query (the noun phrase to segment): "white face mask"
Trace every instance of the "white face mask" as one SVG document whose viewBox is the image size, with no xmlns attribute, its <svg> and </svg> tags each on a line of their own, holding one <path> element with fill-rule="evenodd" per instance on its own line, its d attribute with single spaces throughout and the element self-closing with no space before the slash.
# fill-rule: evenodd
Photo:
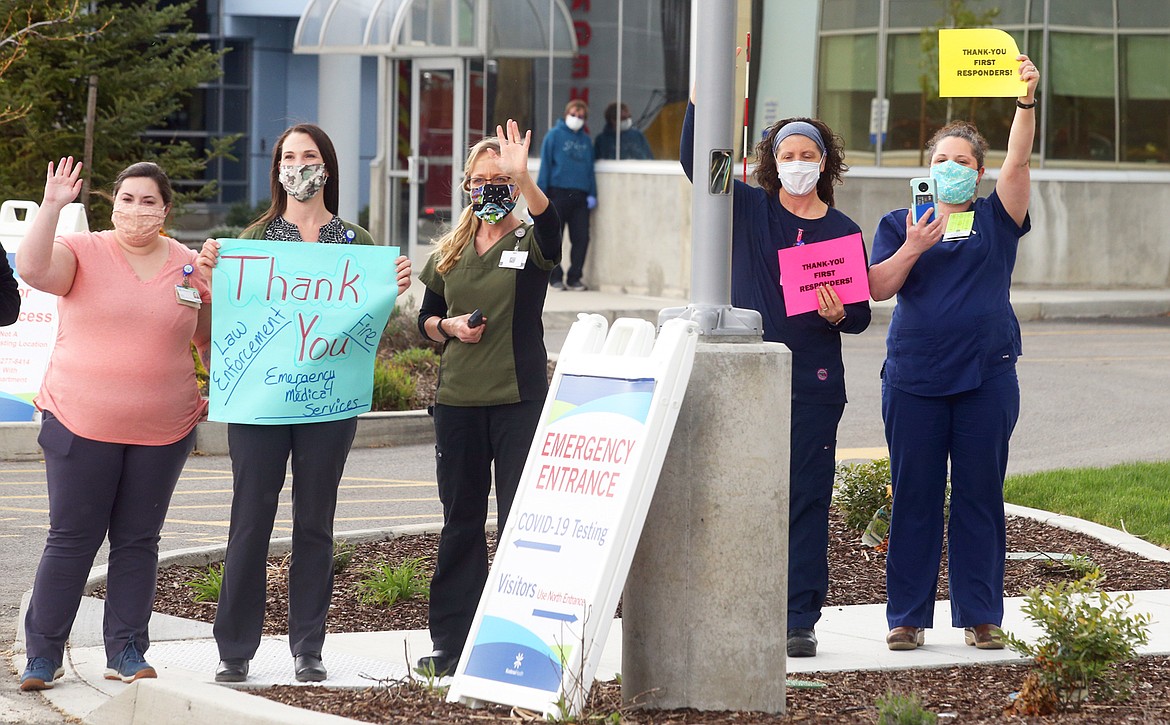
<svg viewBox="0 0 1170 725">
<path fill-rule="evenodd" d="M 820 176 L 820 162 L 795 161 L 778 164 L 778 175 L 783 188 L 790 194 L 794 196 L 804 196 L 814 191 Z"/>
<path fill-rule="evenodd" d="M 576 116 L 568 115 L 565 118 L 565 123 L 570 130 L 575 132 L 581 130 L 585 123 L 584 119 Z"/>
<path fill-rule="evenodd" d="M 625 118 L 620 121 L 620 129 L 623 131 L 629 130 L 632 126 L 632 118 Z"/>
</svg>

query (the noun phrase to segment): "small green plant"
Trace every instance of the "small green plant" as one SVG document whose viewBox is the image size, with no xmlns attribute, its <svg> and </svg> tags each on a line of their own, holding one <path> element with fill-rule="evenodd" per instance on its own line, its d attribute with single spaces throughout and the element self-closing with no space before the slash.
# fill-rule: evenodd
<svg viewBox="0 0 1170 725">
<path fill-rule="evenodd" d="M 372 404 L 372 410 L 407 410 L 409 402 L 414 395 L 416 387 L 414 379 L 408 370 L 396 364 L 391 360 L 376 359 L 374 369 Z"/>
<path fill-rule="evenodd" d="M 408 599 L 417 595 L 429 596 L 429 588 L 426 575 L 422 567 L 423 559 L 419 558 L 405 559 L 401 564 L 395 565 L 388 563 L 367 570 L 364 577 L 358 584 L 358 596 L 363 603 L 389 607 L 399 600 Z"/>
<path fill-rule="evenodd" d="M 1058 574 L 1071 574 L 1078 578 L 1084 578 L 1095 572 L 1099 572 L 1099 567 L 1092 559 L 1083 555 L 1076 554 L 1069 556 L 1065 555 L 1060 558 L 1047 558 L 1041 561 L 1040 567 L 1045 571 Z M 1103 572 L 1099 578 L 1104 579 Z"/>
<path fill-rule="evenodd" d="M 1034 665 L 1012 707 L 1016 714 L 1046 714 L 1065 709 L 1077 709 L 1089 695 L 1106 701 L 1125 698 L 1132 688 L 1132 680 L 1118 671 L 1114 666 L 1135 657 L 1137 647 L 1148 642 L 1149 614 L 1129 613 L 1134 603 L 1131 595 L 1112 595 L 1099 589 L 1102 574 L 1094 569 L 1088 576 L 1073 582 L 1058 582 L 1028 591 L 1021 609 L 1042 631 L 1040 639 L 1033 645 L 1006 632 L 1005 641 L 1011 649 L 1033 659 Z"/>
<path fill-rule="evenodd" d="M 335 575 L 343 572 L 351 563 L 355 553 L 356 546 L 343 540 L 335 540 L 333 548 L 333 570 Z"/>
<path fill-rule="evenodd" d="M 194 601 L 199 602 L 218 602 L 223 580 L 223 564 L 211 564 L 206 570 L 197 575 L 194 579 L 184 583 L 195 590 Z"/>
<path fill-rule="evenodd" d="M 887 691 L 886 695 L 878 697 L 875 703 L 878 711 L 878 725 L 929 725 L 935 723 L 938 719 L 936 714 L 924 708 L 920 699 L 915 695 L 905 695 Z"/>
<path fill-rule="evenodd" d="M 847 464 L 840 464 L 836 470 L 836 480 L 835 503 L 844 515 L 846 525 L 855 530 L 860 532 L 865 530 L 879 509 L 890 504 L 890 487 L 891 483 L 890 462 L 887 457 L 863 463 Z"/>
</svg>

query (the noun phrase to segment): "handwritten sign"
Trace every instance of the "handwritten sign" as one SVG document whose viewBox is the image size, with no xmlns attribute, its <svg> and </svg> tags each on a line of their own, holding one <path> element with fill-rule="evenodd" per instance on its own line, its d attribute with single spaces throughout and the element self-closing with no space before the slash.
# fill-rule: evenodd
<svg viewBox="0 0 1170 725">
<path fill-rule="evenodd" d="M 783 293 L 787 315 L 791 316 L 815 310 L 819 307 L 816 288 L 822 285 L 830 285 L 845 304 L 869 299 L 868 277 L 861 234 L 857 233 L 844 237 L 782 249 L 778 251 Z"/>
<path fill-rule="evenodd" d="M 374 357 L 397 294 L 394 269 L 399 248 L 367 246 L 225 239 L 221 241 L 220 260 L 213 274 L 211 366 L 209 372 L 209 418 L 216 421 L 259 424 L 340 421 L 371 409 Z"/>
<path fill-rule="evenodd" d="M 1018 47 L 1012 36 L 1002 30 L 991 28 L 972 29 L 940 29 L 939 34 L 939 97 L 1020 97 L 1027 93 L 1027 84 L 1019 79 Z"/>
</svg>

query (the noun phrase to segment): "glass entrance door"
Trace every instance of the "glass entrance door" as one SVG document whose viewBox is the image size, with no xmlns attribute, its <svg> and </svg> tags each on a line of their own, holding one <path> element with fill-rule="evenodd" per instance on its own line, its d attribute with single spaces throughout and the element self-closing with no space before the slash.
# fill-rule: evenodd
<svg viewBox="0 0 1170 725">
<path fill-rule="evenodd" d="M 387 172 L 389 191 L 388 219 L 392 242 L 405 246 L 405 252 L 420 264 L 430 243 L 456 219 L 466 200 L 461 192 L 462 170 L 468 146 L 484 135 L 484 78 L 481 59 L 415 59 L 397 62 L 390 91 L 394 100 L 388 107 L 396 120 L 388 126 L 394 130 L 388 139 L 390 166 Z"/>
<path fill-rule="evenodd" d="M 443 59 L 414 61 L 412 71 L 410 154 L 407 160 L 410 189 L 408 206 L 414 218 L 410 228 L 410 243 L 413 250 L 429 243 L 450 223 L 461 207 L 458 187 L 461 180 L 461 159 L 456 158 L 465 147 L 466 127 L 455 120 L 465 118 L 462 63 Z"/>
</svg>

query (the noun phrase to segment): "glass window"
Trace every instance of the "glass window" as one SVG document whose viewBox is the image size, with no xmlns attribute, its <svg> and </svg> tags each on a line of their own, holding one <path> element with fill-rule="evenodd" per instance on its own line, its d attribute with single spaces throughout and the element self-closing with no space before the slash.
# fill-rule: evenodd
<svg viewBox="0 0 1170 725">
<path fill-rule="evenodd" d="M 1115 145 L 1114 108 L 1115 101 L 1113 47 L 1112 36 L 1052 32 L 1050 36 L 1051 61 L 1046 66 L 1049 77 L 1048 126 L 1046 156 L 1050 159 L 1071 159 L 1113 162 L 1116 157 Z"/>
<path fill-rule="evenodd" d="M 1048 21 L 1050 25 L 1061 25 L 1083 27 L 1112 28 L 1114 24 L 1112 3 L 1099 0 L 1055 0 L 1048 2 Z"/>
<path fill-rule="evenodd" d="M 886 153 L 882 162 L 887 165 L 920 165 L 926 163 L 920 153 L 929 135 L 946 121 L 947 101 L 938 98 L 936 53 L 924 53 L 921 33 L 892 35 L 888 37 L 886 97 L 890 100 L 888 123 L 888 137 L 883 147 Z"/>
<path fill-rule="evenodd" d="M 873 147 L 869 142 L 869 128 L 870 108 L 877 91 L 877 37 L 874 33 L 862 35 L 822 37 L 820 47 L 820 76 L 818 80 L 818 116 L 843 138 L 847 149 L 853 151 L 872 151 Z"/>
<path fill-rule="evenodd" d="M 1122 38 L 1122 60 L 1123 96 L 1121 100 L 1121 119 L 1120 138 L 1121 160 L 1127 162 L 1170 163 L 1170 126 L 1166 123 L 1170 115 L 1170 77 L 1166 72 L 1166 58 L 1170 57 L 1170 35 L 1164 36 L 1138 36 Z"/>
<path fill-rule="evenodd" d="M 1122 28 L 1170 28 L 1170 4 L 1163 0 L 1118 0 L 1118 26 Z M 1165 55 L 1161 63 L 1165 64 Z"/>
<path fill-rule="evenodd" d="M 857 0 L 824 0 L 822 7 L 822 29 L 827 30 L 870 28 L 879 25 L 879 2 L 857 2 Z"/>
</svg>

